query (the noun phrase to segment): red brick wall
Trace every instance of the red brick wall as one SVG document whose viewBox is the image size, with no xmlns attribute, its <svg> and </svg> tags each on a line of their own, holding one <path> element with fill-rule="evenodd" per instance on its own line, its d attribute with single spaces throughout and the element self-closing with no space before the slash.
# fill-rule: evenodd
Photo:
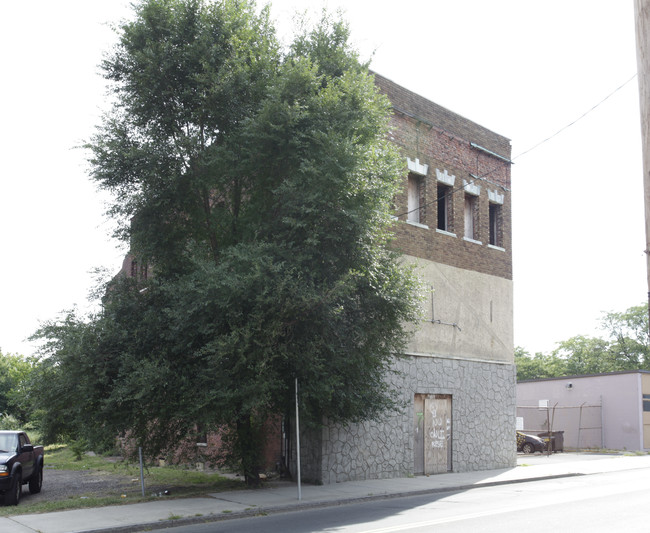
<svg viewBox="0 0 650 533">
<path fill-rule="evenodd" d="M 477 145 L 506 159 L 511 158 L 511 148 L 509 140 L 375 74 L 376 84 L 390 99 L 394 111 L 390 125 L 389 138 L 400 148 L 406 164 L 407 157 L 429 166 L 421 192 L 421 222 L 429 227 L 423 228 L 405 223 L 407 208 L 407 177 L 404 178 L 403 192 L 396 197 L 397 216 L 400 221 L 395 227 L 396 238 L 394 247 L 405 254 L 512 280 L 511 199 L 511 164 L 472 145 Z M 453 187 L 451 231 L 456 237 L 437 231 L 437 183 L 436 170 L 457 176 Z M 480 186 L 477 222 L 474 239 L 482 244 L 464 240 L 464 197 L 463 180 Z M 489 208 L 488 189 L 505 196 L 501 212 L 501 240 L 499 249 L 489 246 Z"/>
<path fill-rule="evenodd" d="M 283 437 L 282 432 L 282 417 L 277 416 L 267 420 L 265 424 L 265 440 L 263 448 L 263 467 L 267 472 L 275 471 L 278 466 L 283 464 L 282 441 Z"/>
</svg>

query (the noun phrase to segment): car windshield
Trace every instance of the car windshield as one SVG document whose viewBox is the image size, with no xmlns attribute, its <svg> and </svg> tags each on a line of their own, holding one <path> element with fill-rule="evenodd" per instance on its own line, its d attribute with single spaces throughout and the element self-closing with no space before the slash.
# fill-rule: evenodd
<svg viewBox="0 0 650 533">
<path fill-rule="evenodd" d="M 0 434 L 0 450 L 5 452 L 10 451 L 14 451 L 17 449 L 18 439 L 16 434 Z"/>
</svg>

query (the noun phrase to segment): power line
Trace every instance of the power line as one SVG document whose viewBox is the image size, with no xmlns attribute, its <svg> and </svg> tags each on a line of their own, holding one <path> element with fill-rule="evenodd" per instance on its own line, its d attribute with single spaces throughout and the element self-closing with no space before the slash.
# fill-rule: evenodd
<svg viewBox="0 0 650 533">
<path fill-rule="evenodd" d="M 570 123 L 561 128 L 552 135 L 536 144 L 511 159 L 514 160 L 530 152 L 552 139 L 565 130 L 578 122 L 597 108 L 607 100 L 623 88 L 634 79 L 638 76 L 636 72 L 634 75 L 600 101 L 587 111 Z"/>
<path fill-rule="evenodd" d="M 552 135 L 534 145 L 511 159 L 514 163 L 514 160 L 534 150 L 552 139 L 581 120 L 596 109 L 612 96 L 622 89 L 638 76 L 636 72 L 635 74 L 580 116 L 570 123 L 561 128 Z M 435 199 L 411 210 L 396 215 L 397 218 L 410 214 L 411 212 L 418 211 L 438 201 L 439 197 Z M 493 169 L 486 173 L 481 177 L 470 175 L 472 179 L 467 184 L 472 184 L 477 180 L 486 180 L 486 177 L 502 167 L 496 165 Z M 465 184 L 451 190 L 444 195 L 445 198 L 452 195 L 465 188 Z"/>
</svg>

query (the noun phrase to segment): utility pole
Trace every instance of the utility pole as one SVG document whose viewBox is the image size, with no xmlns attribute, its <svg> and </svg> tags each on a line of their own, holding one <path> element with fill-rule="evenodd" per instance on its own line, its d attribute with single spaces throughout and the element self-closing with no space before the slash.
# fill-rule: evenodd
<svg viewBox="0 0 650 533">
<path fill-rule="evenodd" d="M 637 60 L 640 107 L 640 112 L 642 135 L 642 144 L 645 217 L 646 241 L 645 251 L 647 265 L 648 287 L 648 310 L 650 318 L 650 78 L 650 0 L 634 0 L 635 23 L 637 50 Z"/>
</svg>

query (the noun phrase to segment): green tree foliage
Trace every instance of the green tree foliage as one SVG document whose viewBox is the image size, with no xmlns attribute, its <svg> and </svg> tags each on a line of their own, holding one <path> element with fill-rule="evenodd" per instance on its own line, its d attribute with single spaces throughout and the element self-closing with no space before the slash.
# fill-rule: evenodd
<svg viewBox="0 0 650 533">
<path fill-rule="evenodd" d="M 517 367 L 517 380 L 523 380 L 589 374 L 641 369 L 650 370 L 650 341 L 648 331 L 648 305 L 638 305 L 630 308 L 623 312 L 612 312 L 604 313 L 601 323 L 601 328 L 606 334 L 605 338 L 592 337 L 579 335 L 558 343 L 557 348 L 549 354 L 537 353 L 532 356 L 519 346 L 515 352 L 515 360 Z"/>
<path fill-rule="evenodd" d="M 515 362 L 517 369 L 517 377 L 518 381 L 535 379 L 541 379 L 566 375 L 566 361 L 553 354 L 545 354 L 538 351 L 533 357 L 521 347 L 515 347 Z"/>
<path fill-rule="evenodd" d="M 257 478 L 261 423 L 271 416 L 285 413 L 292 404 L 294 378 L 300 379 L 303 418 L 310 422 L 368 420 L 397 405 L 385 378 L 407 338 L 407 324 L 417 319 L 417 285 L 415 276 L 390 249 L 391 205 L 403 172 L 401 159 L 386 138 L 389 102 L 377 92 L 373 80 L 348 43 L 348 28 L 343 22 L 324 17 L 316 27 L 302 32 L 284 53 L 277 44 L 265 9 L 257 16 L 253 2 L 229 0 L 214 4 L 196 0 L 148 0 L 137 5 L 135 20 L 120 27 L 121 42 L 102 66 L 115 92 L 115 106 L 89 144 L 93 179 L 116 196 L 110 214 L 123 222 L 120 232 L 140 261 L 153 266 L 154 276 L 145 282 L 121 277 L 110 283 L 102 312 L 88 321 L 72 313 L 43 327 L 37 336 L 47 340 L 39 379 L 52 384 L 43 396 L 52 418 L 42 417 L 49 438 L 67 434 L 94 443 L 123 431 L 135 438 L 154 456 L 194 429 L 227 429 L 228 459 L 237 461 L 252 480 Z"/>
<path fill-rule="evenodd" d="M 32 408 L 27 385 L 35 365 L 35 361 L 16 354 L 3 354 L 0 350 L 0 415 L 8 415 L 12 417 L 22 424 L 27 422 Z"/>
<path fill-rule="evenodd" d="M 596 374 L 600 373 L 613 371 L 618 369 L 611 359 L 609 351 L 609 342 L 603 339 L 580 335 L 558 343 L 556 349 L 552 352 L 552 356 L 559 358 L 565 362 L 564 375 Z"/>
<path fill-rule="evenodd" d="M 610 312 L 605 314 L 601 323 L 601 327 L 608 335 L 610 356 L 617 368 L 623 370 L 645 369 L 650 371 L 650 341 L 648 319 L 648 306 L 645 304 L 632 307 L 623 312 Z"/>
</svg>

